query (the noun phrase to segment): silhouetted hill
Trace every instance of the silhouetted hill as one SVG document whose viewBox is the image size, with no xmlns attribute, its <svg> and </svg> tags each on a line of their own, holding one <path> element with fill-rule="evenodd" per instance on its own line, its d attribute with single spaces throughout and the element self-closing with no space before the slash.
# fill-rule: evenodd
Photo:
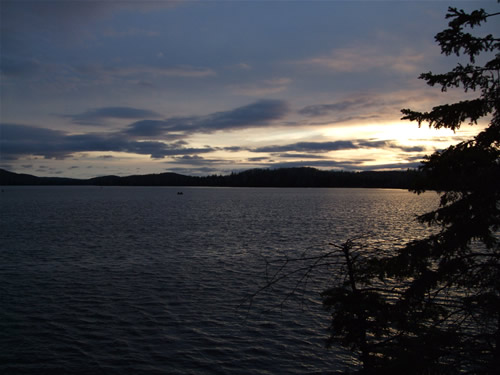
<svg viewBox="0 0 500 375">
<path fill-rule="evenodd" d="M 4 186 L 7 185 L 84 185 L 86 180 L 73 179 L 69 178 L 47 177 L 39 177 L 31 175 L 25 174 L 19 174 L 0 169 L 0 185 Z"/>
<path fill-rule="evenodd" d="M 401 171 L 362 172 L 328 171 L 318 170 L 313 168 L 305 167 L 303 168 L 262 169 L 253 169 L 225 176 L 217 175 L 202 177 L 187 176 L 175 173 L 168 173 L 141 175 L 135 175 L 122 177 L 116 176 L 107 176 L 97 177 L 85 180 L 65 178 L 40 177 L 24 174 L 19 174 L 0 169 L 0 185 L 83 185 L 106 186 L 215 186 L 238 187 L 355 187 L 378 188 L 409 188 L 414 186 L 417 180 L 421 180 L 421 173 L 415 170 Z"/>
<path fill-rule="evenodd" d="M 361 172 L 327 171 L 318 170 L 313 168 L 305 167 L 301 168 L 263 169 L 254 169 L 235 174 L 231 174 L 225 178 L 229 186 L 273 187 L 367 187 L 390 188 L 407 188 L 414 179 L 417 172 L 413 171 Z"/>
<path fill-rule="evenodd" d="M 162 173 L 160 174 L 136 175 L 123 177 L 113 176 L 108 176 L 98 177 L 87 180 L 88 184 L 94 185 L 109 186 L 115 185 L 124 186 L 195 186 L 200 185 L 196 183 L 201 178 L 197 177 L 192 177 L 174 173 Z"/>
</svg>

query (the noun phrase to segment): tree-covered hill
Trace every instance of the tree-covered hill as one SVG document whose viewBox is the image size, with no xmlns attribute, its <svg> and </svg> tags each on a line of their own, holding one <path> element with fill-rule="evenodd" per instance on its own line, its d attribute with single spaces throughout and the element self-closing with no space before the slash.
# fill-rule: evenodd
<svg viewBox="0 0 500 375">
<path fill-rule="evenodd" d="M 412 188 L 421 175 L 418 171 L 411 170 L 405 171 L 354 172 L 338 171 L 326 171 L 305 167 L 303 168 L 262 169 L 253 169 L 228 175 L 214 175 L 202 177 L 189 176 L 173 173 L 138 175 L 121 177 L 117 176 L 105 176 L 88 179 L 77 179 L 46 177 L 40 177 L 24 174 L 19 174 L 0 169 L 0 185 L 4 186 L 11 185 L 80 185 L 103 186 L 213 186 L 236 187 L 355 187 L 378 188 Z"/>
</svg>

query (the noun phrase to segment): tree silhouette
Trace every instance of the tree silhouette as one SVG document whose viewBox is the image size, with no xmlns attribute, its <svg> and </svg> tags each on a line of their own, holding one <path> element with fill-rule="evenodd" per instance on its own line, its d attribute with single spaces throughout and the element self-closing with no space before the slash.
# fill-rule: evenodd
<svg viewBox="0 0 500 375">
<path fill-rule="evenodd" d="M 500 40 L 491 35 L 477 37 L 465 31 L 481 26 L 488 18 L 500 15 L 479 10 L 468 13 L 450 7 L 446 18 L 450 19 L 449 28 L 435 36 L 444 54 L 465 55 L 470 63 L 464 66 L 459 64 L 450 72 L 443 74 L 424 73 L 419 77 L 432 86 L 441 86 L 442 92 L 455 86 L 478 93 L 478 98 L 434 107 L 429 113 L 403 109 L 403 119 L 425 123 L 431 127 L 457 129 L 465 122 L 476 125 L 481 118 L 489 119 L 489 125 L 475 137 L 427 157 L 421 168 L 424 178 L 413 191 L 420 194 L 426 186 L 441 193 L 439 208 L 420 216 L 417 220 L 435 228 L 428 237 L 412 241 L 402 247 L 389 252 L 367 247 L 362 239 L 349 240 L 342 244 L 332 244 L 333 250 L 318 255 L 287 259 L 254 295 L 288 278 L 296 278 L 292 294 L 318 270 L 324 268 L 336 276 L 330 288 L 322 292 L 323 304 L 331 314 L 329 345 L 337 343 L 348 349 L 359 358 L 361 374 L 497 374 L 500 367 L 500 131 Z M 491 59 L 482 65 L 475 65 L 480 56 Z M 292 264 L 293 270 L 285 267 Z"/>
<path fill-rule="evenodd" d="M 489 126 L 472 139 L 435 153 L 425 159 L 422 168 L 429 185 L 441 192 L 440 208 L 419 217 L 419 221 L 441 229 L 428 237 L 413 241 L 389 256 L 360 258 L 362 252 L 354 251 L 352 243 L 344 244 L 346 282 L 323 292 L 324 304 L 332 313 L 331 338 L 357 353 L 363 365 L 363 374 L 453 374 L 457 373 L 484 374 L 496 374 L 500 368 L 500 251 L 499 242 L 500 212 L 499 208 L 500 188 L 500 40 L 491 35 L 477 37 L 466 31 L 480 26 L 490 18 L 500 13 L 487 14 L 483 9 L 469 13 L 450 7 L 446 18 L 450 19 L 449 28 L 436 35 L 436 39 L 445 55 L 467 56 L 469 62 L 466 66 L 459 64 L 451 71 L 443 74 L 424 73 L 419 77 L 432 86 L 440 86 L 442 91 L 455 87 L 479 93 L 477 98 L 434 107 L 430 112 L 418 112 L 403 108 L 404 119 L 429 124 L 430 127 L 456 130 L 465 122 L 476 125 L 481 118 L 490 119 Z M 491 59 L 483 65 L 475 65 L 480 55 Z"/>
</svg>

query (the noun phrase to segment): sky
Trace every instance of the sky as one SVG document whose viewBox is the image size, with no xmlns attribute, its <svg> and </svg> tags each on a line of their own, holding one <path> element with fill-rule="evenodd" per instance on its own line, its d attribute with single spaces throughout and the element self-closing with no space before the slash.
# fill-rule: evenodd
<svg viewBox="0 0 500 375">
<path fill-rule="evenodd" d="M 404 170 L 417 167 L 424 156 L 473 136 L 487 124 L 465 125 L 457 132 L 430 129 L 401 119 L 401 109 L 430 110 L 433 106 L 475 96 L 457 89 L 442 93 L 438 87 L 429 87 L 417 77 L 424 72 L 445 73 L 460 60 L 455 56 L 443 56 L 433 36 L 447 27 L 446 13 L 449 6 L 467 10 L 482 8 L 491 12 L 499 11 L 497 1 L 156 1 L 0 0 L 0 167 L 17 173 L 84 178 L 106 175 L 126 175 L 171 172 L 193 175 L 227 174 L 253 168 L 273 168 L 306 166 L 329 170 Z M 498 25 L 488 23 L 480 32 L 498 30 Z"/>
</svg>

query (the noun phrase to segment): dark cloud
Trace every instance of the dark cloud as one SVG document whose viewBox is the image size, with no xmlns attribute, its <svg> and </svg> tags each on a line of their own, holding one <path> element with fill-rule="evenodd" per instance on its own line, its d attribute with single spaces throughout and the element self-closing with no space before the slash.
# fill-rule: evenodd
<svg viewBox="0 0 500 375">
<path fill-rule="evenodd" d="M 61 131 L 16 124 L 3 124 L 1 141 L 2 147 L 2 156 L 5 160 L 9 158 L 15 158 L 21 155 L 36 155 L 52 158 L 63 159 L 76 152 L 105 151 L 125 152 L 149 155 L 153 158 L 162 158 L 166 156 L 187 155 L 212 152 L 216 150 L 210 147 L 198 148 L 191 148 L 185 147 L 185 143 L 168 143 L 150 140 L 150 138 L 159 138 L 163 141 L 168 140 L 173 141 L 186 134 L 252 127 L 265 126 L 274 120 L 282 118 L 288 111 L 287 103 L 277 100 L 261 100 L 246 106 L 240 107 L 230 111 L 218 112 L 205 116 L 199 116 L 175 118 L 164 120 L 143 120 L 135 122 L 122 132 L 108 133 L 91 133 L 72 135 Z M 147 116 L 157 116 L 156 112 L 128 107 L 105 107 L 94 109 L 80 114 L 69 116 L 77 123 L 91 123 L 107 118 L 133 118 Z M 143 140 L 139 138 L 148 138 L 148 140 Z"/>
<path fill-rule="evenodd" d="M 313 105 L 307 106 L 299 110 L 298 113 L 307 116 L 314 117 L 326 115 L 330 112 L 342 112 L 353 108 L 354 107 L 358 107 L 362 105 L 366 105 L 371 104 L 371 101 L 364 98 L 359 98 L 354 100 L 346 100 L 331 104 L 327 104 Z"/>
<path fill-rule="evenodd" d="M 0 146 L 2 159 L 15 159 L 21 156 L 34 155 L 41 156 L 48 158 L 64 159 L 77 152 L 124 152 L 149 155 L 153 158 L 163 158 L 167 156 L 196 154 L 212 152 L 216 150 L 210 147 L 200 148 L 193 148 L 185 147 L 185 142 L 166 143 L 155 141 L 137 141 L 129 139 L 121 133 L 92 133 L 73 135 L 64 132 L 24 125 L 14 124 L 1 124 Z"/>
<path fill-rule="evenodd" d="M 425 148 L 421 146 L 404 146 L 392 141 L 383 140 L 379 141 L 367 140 L 361 140 L 363 141 L 358 141 L 358 145 L 363 148 L 372 148 L 393 149 L 397 149 L 401 150 L 405 152 L 421 152 L 425 151 Z"/>
<path fill-rule="evenodd" d="M 322 159 L 326 157 L 324 156 L 315 154 L 295 153 L 283 153 L 279 154 L 274 154 L 272 155 L 277 157 L 284 158 L 293 158 L 312 159 Z"/>
<path fill-rule="evenodd" d="M 21 155 L 42 155 L 47 157 L 50 155 L 62 154 L 57 149 L 59 144 L 66 134 L 60 131 L 23 125 L 11 124 L 4 123 L 0 125 L 0 147 L 2 159 L 15 159 Z"/>
<path fill-rule="evenodd" d="M 213 130 L 219 130 L 239 128 L 258 127 L 268 125 L 270 121 L 277 120 L 283 118 L 289 111 L 287 104 L 281 100 L 261 100 L 249 105 L 240 107 L 230 111 L 222 112 L 218 112 L 208 116 L 201 121 L 201 128 L 208 131 Z"/>
<path fill-rule="evenodd" d="M 246 159 L 250 162 L 259 162 L 269 160 L 269 158 L 267 157 L 254 157 Z"/>
<path fill-rule="evenodd" d="M 227 160 L 206 158 L 196 154 L 194 155 L 173 156 L 173 160 L 166 161 L 167 165 L 176 167 L 169 167 L 168 171 L 195 176 L 206 176 L 212 174 L 219 174 L 227 172 L 227 165 L 232 164 Z"/>
<path fill-rule="evenodd" d="M 163 155 L 166 156 L 187 155 L 197 154 L 202 153 L 210 153 L 216 151 L 216 149 L 210 147 L 198 148 L 183 148 L 173 147 L 171 148 L 167 148 L 167 149 L 163 151 Z M 138 142 L 141 143 L 143 142 Z"/>
<path fill-rule="evenodd" d="M 401 150 L 405 152 L 422 152 L 426 150 L 426 148 L 421 146 L 409 146 L 395 145 L 390 148 L 396 148 Z"/>
<path fill-rule="evenodd" d="M 267 126 L 273 121 L 283 118 L 289 111 L 286 102 L 279 100 L 261 100 L 251 104 L 227 111 L 217 112 L 204 116 L 176 117 L 164 120 L 144 120 L 133 123 L 129 127 L 125 132 L 134 136 L 143 136 L 147 137 L 164 135 L 169 132 L 182 132 L 186 134 L 190 134 L 198 132 L 209 133 L 221 130 L 229 130 Z"/>
<path fill-rule="evenodd" d="M 197 166 L 203 165 L 207 165 L 220 164 L 227 163 L 227 160 L 221 159 L 208 159 L 198 155 L 185 155 L 181 156 L 177 156 L 173 158 L 175 160 L 167 162 L 170 164 L 174 163 L 183 164 L 187 164 Z"/>
<path fill-rule="evenodd" d="M 309 117 L 319 117 L 327 115 L 331 113 L 342 114 L 342 113 L 346 114 L 356 113 L 350 116 L 339 118 L 343 122 L 355 119 L 372 118 L 374 115 L 360 115 L 359 112 L 375 107 L 378 111 L 382 108 L 390 106 L 390 108 L 397 107 L 405 102 L 402 100 L 390 100 L 390 102 L 380 97 L 374 97 L 366 95 L 363 95 L 355 98 L 343 100 L 335 103 L 327 104 L 320 104 L 307 106 L 299 110 L 298 113 Z"/>
<path fill-rule="evenodd" d="M 351 171 L 365 171 L 388 170 L 405 170 L 409 168 L 412 169 L 418 168 L 420 164 L 415 162 L 411 163 L 397 163 L 374 165 L 362 165 L 363 160 L 349 161 L 321 160 L 316 160 L 314 161 L 306 161 L 290 162 L 272 163 L 267 165 L 268 167 L 275 168 L 309 167 L 336 169 Z"/>
<path fill-rule="evenodd" d="M 411 162 L 409 163 L 395 163 L 385 164 L 375 165 L 363 166 L 359 167 L 359 170 L 375 171 L 380 170 L 398 170 L 415 169 L 417 168 L 422 164 L 418 162 Z"/>
<path fill-rule="evenodd" d="M 1 123 L 0 130 L 0 141 L 2 141 L 2 146 L 8 146 L 11 141 L 25 139 L 27 140 L 26 143 L 30 143 L 31 140 L 41 139 L 43 142 L 52 138 L 58 138 L 64 135 L 65 133 L 61 131 L 25 125 L 6 123 Z"/>
<path fill-rule="evenodd" d="M 358 142 L 359 146 L 365 148 L 385 148 L 389 146 L 390 143 L 391 142 L 382 140 L 383 141 L 367 140 L 362 140 Z"/>
<path fill-rule="evenodd" d="M 210 153 L 221 149 L 208 146 L 194 148 L 189 146 L 185 141 L 181 140 L 167 142 L 151 140 L 139 140 L 135 137 L 123 132 L 71 134 L 62 131 L 17 124 L 1 124 L 0 147 L 2 160 L 14 160 L 22 156 L 35 155 L 47 158 L 64 159 L 78 152 L 124 152 L 145 155 L 149 155 L 153 158 L 175 157 L 183 156 L 184 158 L 177 161 L 207 162 L 199 158 L 199 154 Z M 319 159 L 323 157 L 318 154 L 341 150 L 350 150 L 364 148 L 387 149 L 394 149 L 406 152 L 423 152 L 426 148 L 419 146 L 405 146 L 391 140 L 382 140 L 363 139 L 350 141 L 314 142 L 301 142 L 284 145 L 274 145 L 250 149 L 237 146 L 223 149 L 227 151 L 235 151 L 246 150 L 256 153 L 269 153 L 282 158 L 312 158 Z M 151 126 L 148 136 L 159 136 L 158 126 Z M 155 120 L 149 120 L 146 124 L 156 124 Z M 327 161 L 316 160 L 315 163 L 322 163 Z"/>
<path fill-rule="evenodd" d="M 248 149 L 243 147 L 237 146 L 233 146 L 229 147 L 224 147 L 223 149 L 224 151 L 233 152 L 237 152 L 246 150 Z"/>
<path fill-rule="evenodd" d="M 167 121 L 161 120 L 142 120 L 133 123 L 123 132 L 131 136 L 140 137 L 155 137 L 163 135 L 167 130 L 168 126 Z"/>
<path fill-rule="evenodd" d="M 111 81 L 117 79 L 132 80 L 137 84 L 148 87 L 155 86 L 148 80 L 158 80 L 163 77 L 186 78 L 201 78 L 215 76 L 216 72 L 210 68 L 186 65 L 157 65 L 151 61 L 145 64 L 133 64 L 125 65 L 109 64 L 105 65 L 99 64 L 82 64 L 74 66 L 74 71 L 79 75 L 83 76 L 90 81 Z"/>
<path fill-rule="evenodd" d="M 352 149 L 358 148 L 353 142 L 349 141 L 333 141 L 331 142 L 302 142 L 285 145 L 277 146 L 275 145 L 262 147 L 251 150 L 253 152 L 268 152 L 275 153 L 293 151 L 302 152 L 306 152 L 319 153 L 339 150 Z"/>
<path fill-rule="evenodd" d="M 355 140 L 351 141 L 314 142 L 301 142 L 284 145 L 274 145 L 261 147 L 249 150 L 253 152 L 267 152 L 272 153 L 293 152 L 312 153 L 313 155 L 317 153 L 323 153 L 333 151 L 354 149 L 367 148 L 390 149 L 398 149 L 407 152 L 421 152 L 425 150 L 425 148 L 420 146 L 403 146 L 394 141 L 382 140 L 383 141 L 365 140 Z M 295 154 L 286 154 L 290 157 Z M 302 153 L 301 156 L 306 157 Z"/>
<path fill-rule="evenodd" d="M 283 168 L 306 167 L 327 168 L 332 169 L 355 170 L 359 170 L 358 161 L 353 162 L 347 161 L 323 160 L 315 160 L 313 161 L 301 161 L 285 162 L 271 163 L 267 164 L 267 167 L 276 168 Z"/>
<path fill-rule="evenodd" d="M 102 120 L 115 118 L 116 119 L 132 119 L 155 118 L 160 117 L 160 114 L 150 110 L 134 108 L 132 107 L 103 107 L 89 110 L 79 114 L 71 115 L 65 115 L 64 117 L 71 118 L 74 123 L 85 125 L 92 125 L 101 124 Z"/>
<path fill-rule="evenodd" d="M 406 160 L 411 161 L 418 161 L 420 162 L 425 158 L 421 155 L 412 155 L 414 156 L 409 155 L 411 156 L 406 156 Z"/>
<path fill-rule="evenodd" d="M 187 155 L 183 156 L 174 158 L 177 160 L 181 160 L 196 161 L 205 160 L 204 158 L 198 155 Z"/>
<path fill-rule="evenodd" d="M 312 127 L 315 126 L 332 126 L 332 124 L 341 124 L 341 123 L 357 121 L 358 120 L 363 122 L 367 120 L 381 119 L 381 115 L 357 115 L 353 116 L 340 116 L 333 118 L 331 118 L 325 121 L 315 122 L 308 122 L 308 125 Z"/>
</svg>

